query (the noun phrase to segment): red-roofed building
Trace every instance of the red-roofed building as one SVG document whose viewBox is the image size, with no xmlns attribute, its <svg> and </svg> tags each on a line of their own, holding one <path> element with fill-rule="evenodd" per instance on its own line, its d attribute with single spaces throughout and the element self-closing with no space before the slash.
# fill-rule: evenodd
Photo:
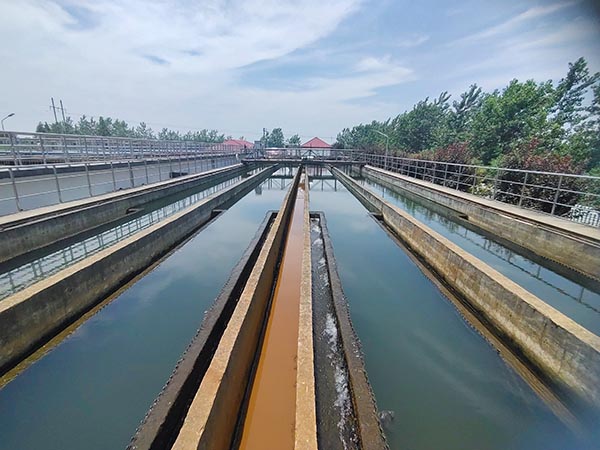
<svg viewBox="0 0 600 450">
<path fill-rule="evenodd" d="M 332 148 L 332 146 L 321 139 L 317 137 L 314 137 L 300 146 L 303 148 Z"/>
<path fill-rule="evenodd" d="M 228 139 L 230 140 L 226 140 L 221 144 L 233 147 L 237 147 L 240 149 L 252 149 L 254 146 L 254 144 L 248 141 L 241 139 Z"/>
</svg>

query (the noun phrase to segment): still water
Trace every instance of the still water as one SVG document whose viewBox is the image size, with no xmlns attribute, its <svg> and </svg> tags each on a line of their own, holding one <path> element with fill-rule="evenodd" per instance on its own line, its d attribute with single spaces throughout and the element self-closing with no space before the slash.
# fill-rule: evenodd
<svg viewBox="0 0 600 450">
<path fill-rule="evenodd" d="M 475 231 L 470 230 L 440 214 L 398 193 L 370 180 L 363 180 L 363 185 L 372 191 L 410 214 L 417 219 L 489 265 L 507 277 L 597 335 L 600 335 L 600 294 L 585 288 L 575 281 L 570 280 L 551 270 L 540 265 L 523 255 L 517 253 Z"/>
<path fill-rule="evenodd" d="M 179 196 L 166 204 L 153 208 L 149 205 L 145 205 L 144 210 L 150 211 L 143 214 L 138 214 L 130 220 L 121 220 L 112 227 L 105 226 L 104 229 L 84 239 L 79 240 L 52 252 L 48 252 L 38 258 L 30 260 L 23 264 L 5 271 L 0 263 L 0 301 L 5 298 L 31 285 L 75 264 L 84 259 L 114 245 L 127 238 L 166 219 L 213 194 L 225 189 L 245 178 L 240 175 L 197 191 L 184 197 Z"/>
<path fill-rule="evenodd" d="M 118 297 L 85 323 L 53 350 L 0 390 L 0 450 L 27 450 L 43 448 L 49 450 L 100 450 L 124 448 L 141 420 L 167 379 L 201 322 L 204 314 L 218 294 L 269 210 L 279 208 L 290 180 L 267 180 L 237 203 L 143 278 L 121 293 Z"/>
<path fill-rule="evenodd" d="M 368 374 L 380 410 L 392 410 L 396 417 L 386 433 L 391 449 L 561 449 L 584 448 L 525 383 L 475 330 L 467 324 L 454 307 L 398 247 L 358 201 L 337 182 L 328 183 L 316 182 L 311 187 L 311 210 L 323 210 L 325 214 L 344 291 L 349 303 L 353 323 L 362 344 Z"/>
</svg>

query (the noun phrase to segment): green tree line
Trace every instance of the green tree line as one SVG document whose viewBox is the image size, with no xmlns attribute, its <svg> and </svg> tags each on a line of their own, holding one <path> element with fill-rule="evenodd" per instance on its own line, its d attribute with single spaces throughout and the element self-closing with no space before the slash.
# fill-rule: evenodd
<svg viewBox="0 0 600 450">
<path fill-rule="evenodd" d="M 591 73 L 584 57 L 569 65 L 567 73 L 559 82 L 529 80 L 522 82 L 515 79 L 502 89 L 484 93 L 478 85 L 473 85 L 453 101 L 446 91 L 433 100 L 426 98 L 414 105 L 413 109 L 381 122 L 377 121 L 343 129 L 337 136 L 336 147 L 357 148 L 383 153 L 387 139 L 375 131 L 389 135 L 390 151 L 398 155 L 449 162 L 468 163 L 546 171 L 600 174 L 600 73 Z"/>
<path fill-rule="evenodd" d="M 156 133 L 142 121 L 138 126 L 131 126 L 125 121 L 101 116 L 97 119 L 89 118 L 84 115 L 76 123 L 69 117 L 64 121 L 49 124 L 46 122 L 39 122 L 36 128 L 36 132 L 88 135 L 152 139 L 171 140 L 188 140 L 211 143 L 220 143 L 229 138 L 215 130 L 204 129 L 200 131 L 190 131 L 183 133 L 165 128 Z"/>
<path fill-rule="evenodd" d="M 275 128 L 271 131 L 265 131 L 264 135 L 261 139 L 261 143 L 268 147 L 275 147 L 279 148 L 288 147 L 299 147 L 301 144 L 301 140 L 299 135 L 295 134 L 290 137 L 286 140 L 283 132 L 281 128 Z"/>
</svg>

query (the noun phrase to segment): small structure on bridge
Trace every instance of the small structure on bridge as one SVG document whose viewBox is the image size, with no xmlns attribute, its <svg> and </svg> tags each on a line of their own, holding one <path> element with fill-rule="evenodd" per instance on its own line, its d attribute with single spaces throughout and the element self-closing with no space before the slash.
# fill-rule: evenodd
<svg viewBox="0 0 600 450">
<path fill-rule="evenodd" d="M 321 139 L 317 137 L 314 137 L 300 146 L 303 148 L 332 148 L 332 146 Z"/>
</svg>

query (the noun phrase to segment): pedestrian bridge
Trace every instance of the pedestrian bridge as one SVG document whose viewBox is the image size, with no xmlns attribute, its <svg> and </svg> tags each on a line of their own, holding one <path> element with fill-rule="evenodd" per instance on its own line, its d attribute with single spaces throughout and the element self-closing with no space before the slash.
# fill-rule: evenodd
<svg viewBox="0 0 600 450">
<path fill-rule="evenodd" d="M 600 438 L 600 232 L 597 221 L 598 178 L 397 158 L 350 149 L 275 149 L 252 151 L 191 143 L 34 134 L 8 132 L 0 145 L 4 165 L 0 172 L 0 448 L 101 449 L 210 449 L 595 448 Z"/>
</svg>

